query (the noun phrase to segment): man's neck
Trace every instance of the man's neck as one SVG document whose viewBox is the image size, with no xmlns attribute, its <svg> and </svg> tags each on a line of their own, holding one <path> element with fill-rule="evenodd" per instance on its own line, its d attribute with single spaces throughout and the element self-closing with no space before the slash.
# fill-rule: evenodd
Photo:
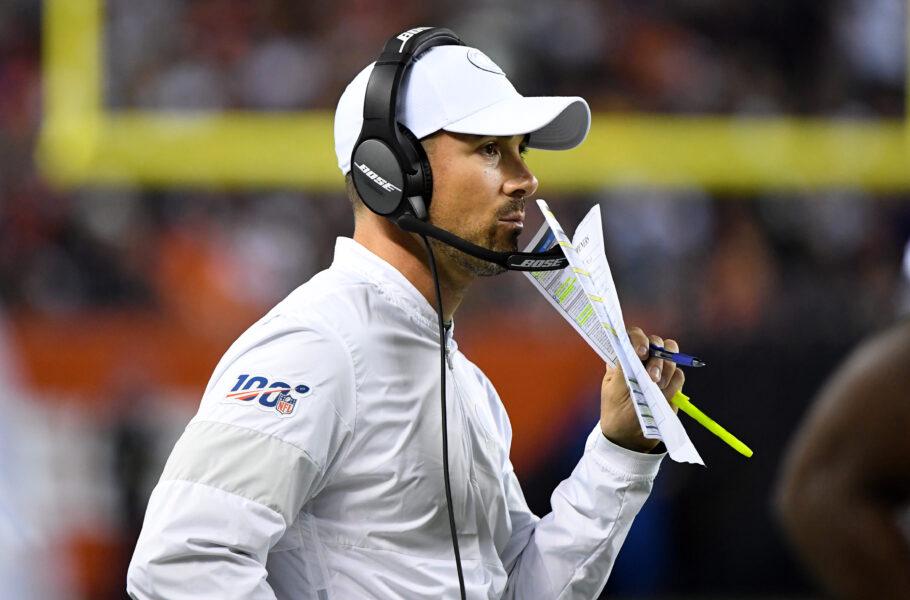
<svg viewBox="0 0 910 600">
<path fill-rule="evenodd" d="M 421 294 L 436 311 L 437 304 L 433 278 L 424 244 L 414 236 L 400 230 L 393 224 L 384 219 L 379 223 L 373 223 L 369 226 L 355 226 L 353 239 L 397 269 Z M 442 296 L 443 319 L 446 324 L 450 323 L 473 278 L 461 269 L 450 264 L 439 252 L 434 251 Z"/>
</svg>

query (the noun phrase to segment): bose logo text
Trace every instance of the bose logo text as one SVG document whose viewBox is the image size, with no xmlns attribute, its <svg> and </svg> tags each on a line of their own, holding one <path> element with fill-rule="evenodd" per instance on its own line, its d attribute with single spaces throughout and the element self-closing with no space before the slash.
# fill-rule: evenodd
<svg viewBox="0 0 910 600">
<path fill-rule="evenodd" d="M 400 188 L 387 181 L 369 168 L 366 164 L 359 164 L 355 162 L 355 166 L 360 170 L 376 184 L 381 188 L 387 192 L 398 191 L 402 191 Z"/>
<path fill-rule="evenodd" d="M 558 258 L 554 259 L 526 259 L 516 266 L 524 268 L 528 267 L 537 268 L 545 268 L 559 266 L 563 264 L 564 259 Z"/>
<path fill-rule="evenodd" d="M 406 42 L 412 37 L 416 34 L 431 28 L 429 27 L 419 27 L 408 30 L 397 36 L 396 40 L 397 39 L 401 40 L 402 43 L 399 49 L 399 53 L 401 53 Z"/>
</svg>

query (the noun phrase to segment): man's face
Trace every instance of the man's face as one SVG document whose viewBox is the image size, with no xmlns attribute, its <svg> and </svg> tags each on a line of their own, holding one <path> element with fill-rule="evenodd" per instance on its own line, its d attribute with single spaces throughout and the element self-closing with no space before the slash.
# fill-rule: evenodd
<svg viewBox="0 0 910 600">
<path fill-rule="evenodd" d="M 537 191 L 538 181 L 528 169 L 522 156 L 525 149 L 524 136 L 498 137 L 451 133 L 442 131 L 424 140 L 433 175 L 433 195 L 429 211 L 430 222 L 482 247 L 501 252 L 513 252 L 517 250 L 519 236 L 523 227 L 525 201 Z M 467 255 L 445 244 L 437 243 L 433 246 L 455 264 L 477 276 L 495 275 L 504 271 L 502 267 Z"/>
</svg>

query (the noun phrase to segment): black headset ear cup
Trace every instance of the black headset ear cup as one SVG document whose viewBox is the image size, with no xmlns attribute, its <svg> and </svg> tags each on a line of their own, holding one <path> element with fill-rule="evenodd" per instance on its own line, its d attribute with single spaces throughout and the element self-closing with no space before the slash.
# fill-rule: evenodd
<svg viewBox="0 0 910 600">
<path fill-rule="evenodd" d="M 367 139 L 357 145 L 352 155 L 352 176 L 355 188 L 363 202 L 372 211 L 385 216 L 397 215 L 410 204 L 406 202 L 409 178 L 407 173 L 403 172 L 396 154 L 384 141 L 377 139 Z"/>
<path fill-rule="evenodd" d="M 421 143 L 411 131 L 403 125 L 399 124 L 399 130 L 403 137 L 407 140 L 408 144 L 403 144 L 413 164 L 419 166 L 420 172 L 417 174 L 421 179 L 417 187 L 412 189 L 421 190 L 426 208 L 428 209 L 431 201 L 433 190 L 433 178 L 429 160 Z"/>
</svg>

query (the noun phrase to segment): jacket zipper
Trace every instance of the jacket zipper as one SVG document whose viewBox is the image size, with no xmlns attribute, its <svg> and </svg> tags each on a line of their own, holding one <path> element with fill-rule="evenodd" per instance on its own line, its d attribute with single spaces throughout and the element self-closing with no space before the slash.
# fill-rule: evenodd
<svg viewBox="0 0 910 600">
<path fill-rule="evenodd" d="M 454 372 L 454 368 L 452 358 L 450 352 L 450 343 L 449 345 L 450 338 L 450 334 L 448 330 L 446 330 L 443 343 L 445 344 L 444 348 L 445 354 L 445 359 L 450 371 Z"/>
</svg>

